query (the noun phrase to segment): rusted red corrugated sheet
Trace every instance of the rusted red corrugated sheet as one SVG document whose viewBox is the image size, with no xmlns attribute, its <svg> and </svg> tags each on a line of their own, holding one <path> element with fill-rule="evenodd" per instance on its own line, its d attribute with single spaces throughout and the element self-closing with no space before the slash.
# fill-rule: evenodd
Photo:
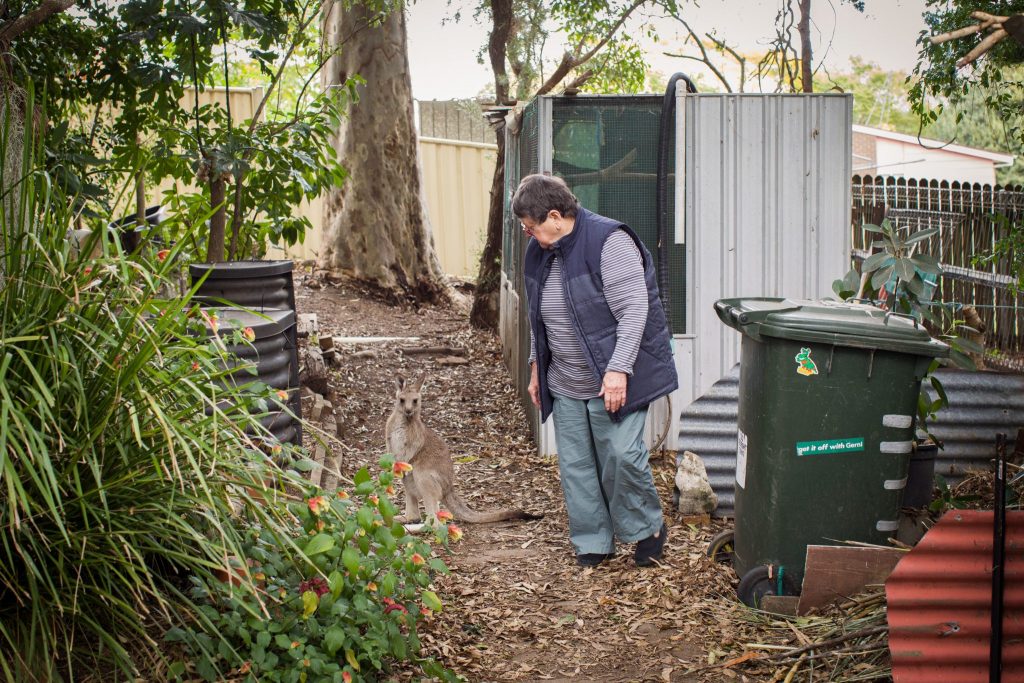
<svg viewBox="0 0 1024 683">
<path fill-rule="evenodd" d="M 888 607 L 889 641 L 895 683 L 986 683 L 989 679 L 993 521 L 992 511 L 953 510 L 946 513 L 940 521 L 898 565 L 886 583 Z M 1006 561 L 1003 632 L 1003 682 L 1024 682 L 1024 512 L 1007 511 Z"/>
</svg>

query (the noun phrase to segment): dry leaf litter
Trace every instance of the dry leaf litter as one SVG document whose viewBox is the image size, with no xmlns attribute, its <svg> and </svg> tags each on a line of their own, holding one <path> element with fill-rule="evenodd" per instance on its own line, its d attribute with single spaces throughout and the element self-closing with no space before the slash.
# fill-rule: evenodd
<svg viewBox="0 0 1024 683">
<path fill-rule="evenodd" d="M 395 377 L 425 375 L 423 418 L 447 441 L 455 462 L 460 493 L 474 509 L 513 506 L 546 516 L 539 521 L 464 526 L 465 536 L 444 558 L 452 573 L 435 581 L 446 608 L 423 628 L 424 654 L 434 656 L 470 681 L 661 681 L 666 682 L 888 680 L 884 631 L 884 602 L 877 594 L 826 616 L 799 619 L 775 617 L 750 610 L 736 601 L 734 571 L 705 557 L 707 544 L 725 523 L 688 524 L 674 514 L 671 502 L 674 462 L 666 452 L 651 455 L 654 475 L 670 529 L 662 566 L 640 570 L 633 563 L 631 546 L 619 545 L 617 558 L 598 568 L 582 569 L 575 564 L 555 459 L 537 455 L 523 410 L 509 381 L 497 336 L 471 328 L 463 307 L 390 305 L 353 282 L 325 283 L 307 277 L 297 289 L 298 310 L 317 313 L 321 335 L 419 338 L 336 345 L 341 363 L 330 370 L 328 398 L 336 408 L 338 434 L 328 444 L 340 454 L 342 485 L 364 464 L 373 468 L 384 449 L 384 424 L 391 408 Z M 402 353 L 402 347 L 449 347 L 464 350 L 465 365 L 444 365 L 436 355 Z M 869 635 L 822 647 L 840 654 L 829 657 L 807 646 L 864 628 L 877 628 Z M 392 680 L 413 680 L 412 671 L 395 671 Z"/>
</svg>

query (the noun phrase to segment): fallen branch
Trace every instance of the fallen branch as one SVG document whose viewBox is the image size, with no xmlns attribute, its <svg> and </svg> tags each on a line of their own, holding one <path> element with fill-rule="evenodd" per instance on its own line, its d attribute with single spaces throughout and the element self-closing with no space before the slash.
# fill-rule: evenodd
<svg viewBox="0 0 1024 683">
<path fill-rule="evenodd" d="M 396 341 L 399 342 L 415 342 L 420 341 L 420 337 L 397 337 L 383 336 L 377 337 L 373 336 L 355 337 L 335 336 L 333 341 L 337 344 L 360 344 L 383 343 Z"/>
<path fill-rule="evenodd" d="M 433 347 L 401 347 L 399 350 L 406 355 L 434 355 L 463 356 L 466 354 L 466 350 L 462 348 L 445 346 L 437 346 Z"/>
<path fill-rule="evenodd" d="M 889 626 L 878 626 L 852 632 L 823 641 L 817 642 L 774 655 L 767 655 L 766 659 L 774 660 L 789 659 L 814 650 L 821 650 L 854 639 L 868 636 L 887 631 Z"/>
</svg>

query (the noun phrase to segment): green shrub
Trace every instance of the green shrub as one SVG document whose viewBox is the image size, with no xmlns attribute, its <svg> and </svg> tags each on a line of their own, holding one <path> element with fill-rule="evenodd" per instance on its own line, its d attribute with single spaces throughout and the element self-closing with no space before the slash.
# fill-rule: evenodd
<svg viewBox="0 0 1024 683">
<path fill-rule="evenodd" d="M 245 533 L 236 525 L 234 507 L 259 523 L 267 540 L 278 535 L 285 550 L 290 546 L 281 532 L 282 509 L 254 503 L 246 490 L 261 488 L 269 478 L 296 479 L 276 468 L 259 450 L 259 416 L 276 396 L 259 384 L 239 392 L 226 378 L 237 369 L 223 351 L 223 340 L 206 338 L 188 297 L 171 300 L 158 297 L 175 257 L 173 250 L 150 263 L 122 257 L 116 245 L 102 240 L 100 258 L 71 256 L 65 232 L 74 225 L 73 202 L 56 195 L 45 172 L 31 172 L 7 194 L 0 216 L 0 652 L 0 679 L 50 681 L 82 679 L 123 680 L 140 674 L 140 663 L 159 662 L 165 628 L 201 623 L 204 616 L 189 593 L 190 578 L 209 583 L 230 557 L 241 556 Z M 27 131 L 23 169 L 35 169 L 32 132 Z"/>
<path fill-rule="evenodd" d="M 395 476 L 391 459 L 381 460 L 382 471 L 373 479 L 365 467 L 355 477 L 354 497 L 340 491 L 336 498 L 324 493 L 288 507 L 295 518 L 294 541 L 305 553 L 300 563 L 281 553 L 276 538 L 255 526 L 249 533 L 235 570 L 238 576 L 251 576 L 254 590 L 225 581 L 207 585 L 197 581 L 194 596 L 210 603 L 201 609 L 223 640 L 219 641 L 206 628 L 172 629 L 167 639 L 184 644 L 192 664 L 177 663 L 175 673 L 196 672 L 207 681 L 230 680 L 287 682 L 322 681 L 338 682 L 376 680 L 394 662 L 413 661 L 427 674 L 450 682 L 460 679 L 433 660 L 420 658 L 417 625 L 443 608 L 436 594 L 429 589 L 433 573 L 448 571 L 442 560 L 432 556 L 428 542 L 408 534 L 403 525 L 394 521 L 396 510 L 386 494 Z M 434 529 L 436 539 L 445 545 L 462 533 L 451 525 Z"/>
</svg>

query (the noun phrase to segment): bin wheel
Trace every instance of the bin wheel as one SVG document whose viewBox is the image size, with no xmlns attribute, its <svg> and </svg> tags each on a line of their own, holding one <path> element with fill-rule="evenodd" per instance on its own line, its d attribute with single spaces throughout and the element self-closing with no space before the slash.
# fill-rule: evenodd
<svg viewBox="0 0 1024 683">
<path fill-rule="evenodd" d="M 741 602 L 756 609 L 760 608 L 761 600 L 765 595 L 777 595 L 777 581 L 771 577 L 769 566 L 759 565 L 748 571 L 740 580 L 737 590 L 737 594 Z"/>
<path fill-rule="evenodd" d="M 734 556 L 734 530 L 725 530 L 713 537 L 708 546 L 707 551 L 707 556 L 717 563 L 732 565 Z"/>
</svg>

